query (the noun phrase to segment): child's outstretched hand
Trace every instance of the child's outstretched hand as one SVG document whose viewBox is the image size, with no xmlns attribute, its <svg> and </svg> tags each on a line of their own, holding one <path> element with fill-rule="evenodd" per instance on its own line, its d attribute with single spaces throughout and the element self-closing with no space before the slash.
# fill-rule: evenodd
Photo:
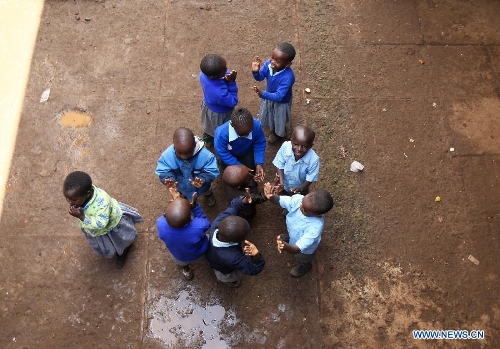
<svg viewBox="0 0 500 349">
<path fill-rule="evenodd" d="M 173 201 L 181 196 L 177 189 L 177 187 L 170 187 L 168 188 L 170 193 L 172 197 L 171 201 Z"/>
<path fill-rule="evenodd" d="M 255 85 L 252 87 L 254 91 L 258 94 L 258 96 L 262 98 L 262 91 Z"/>
<path fill-rule="evenodd" d="M 250 188 L 246 187 L 248 188 L 245 188 L 245 196 L 242 201 L 243 204 L 250 204 L 252 203 L 252 199 L 251 195 Z"/>
<path fill-rule="evenodd" d="M 281 178 L 277 172 L 275 175 L 275 176 L 274 180 L 272 184 L 274 186 L 278 186 L 281 182 Z"/>
<path fill-rule="evenodd" d="M 237 76 L 237 72 L 234 70 L 231 71 L 231 72 L 225 75 L 223 79 L 227 82 L 233 82 L 235 81 Z"/>
<path fill-rule="evenodd" d="M 72 205 L 71 205 L 68 210 L 69 214 L 75 217 L 80 219 L 82 222 L 85 218 L 85 215 L 82 209 L 79 207 Z"/>
<path fill-rule="evenodd" d="M 277 237 L 277 247 L 280 254 L 284 248 L 284 243 L 281 239 L 281 237 L 279 234 Z"/>
<path fill-rule="evenodd" d="M 262 165 L 256 165 L 256 173 L 254 179 L 256 182 L 260 182 L 264 181 L 265 177 L 265 174 L 264 169 Z"/>
<path fill-rule="evenodd" d="M 195 179 L 194 180 L 190 179 L 189 180 L 190 183 L 196 188 L 201 188 L 203 184 L 202 178 L 201 180 L 199 177 L 195 177 Z"/>
<path fill-rule="evenodd" d="M 252 257 L 256 256 L 259 252 L 257 248 L 254 244 L 247 240 L 245 240 L 245 245 L 243 249 L 245 254 L 245 255 Z"/>
<path fill-rule="evenodd" d="M 259 56 L 254 56 L 252 62 L 252 72 L 257 73 L 258 73 L 261 65 L 261 60 Z"/>
<path fill-rule="evenodd" d="M 177 188 L 178 182 L 168 178 L 166 178 L 164 182 L 165 185 L 169 188 Z"/>
<path fill-rule="evenodd" d="M 264 194 L 269 200 L 274 194 L 274 186 L 271 185 L 271 183 L 267 182 L 264 185 Z"/>
<path fill-rule="evenodd" d="M 191 208 L 194 208 L 196 206 L 197 196 L 198 196 L 197 192 L 194 192 L 192 196 L 191 203 L 190 201 Z"/>
</svg>

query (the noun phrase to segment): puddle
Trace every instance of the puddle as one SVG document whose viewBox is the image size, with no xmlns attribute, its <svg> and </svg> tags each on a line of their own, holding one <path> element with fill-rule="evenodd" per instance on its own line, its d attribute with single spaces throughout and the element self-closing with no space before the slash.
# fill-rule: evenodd
<svg viewBox="0 0 500 349">
<path fill-rule="evenodd" d="M 72 110 L 64 113 L 59 117 L 59 121 L 62 126 L 67 127 L 73 127 L 78 128 L 83 127 L 87 127 L 91 124 L 93 120 L 91 116 L 80 111 L 76 111 Z"/>
<path fill-rule="evenodd" d="M 231 347 L 227 342 L 222 339 L 221 327 L 222 321 L 226 327 L 228 325 L 233 326 L 239 322 L 235 317 L 234 312 L 228 311 L 222 306 L 217 304 L 211 305 L 206 304 L 203 306 L 195 302 L 200 299 L 190 291 L 183 290 L 179 292 L 177 299 L 170 299 L 164 296 L 155 301 L 152 308 L 152 317 L 149 325 L 149 329 L 153 336 L 169 347 L 183 347 L 209 349 L 230 349 Z"/>
</svg>

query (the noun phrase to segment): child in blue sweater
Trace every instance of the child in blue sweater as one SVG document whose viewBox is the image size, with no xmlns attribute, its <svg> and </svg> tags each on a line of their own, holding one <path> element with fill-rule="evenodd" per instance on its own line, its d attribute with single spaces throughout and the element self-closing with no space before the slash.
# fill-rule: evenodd
<svg viewBox="0 0 500 349">
<path fill-rule="evenodd" d="M 255 171 L 255 181 L 263 181 L 265 174 L 263 166 L 266 147 L 266 140 L 260 122 L 254 118 L 248 110 L 244 108 L 237 108 L 232 114 L 230 120 L 217 128 L 215 134 L 215 150 L 221 160 L 223 167 L 242 164 Z"/>
<path fill-rule="evenodd" d="M 207 147 L 212 147 L 216 128 L 230 119 L 231 114 L 238 102 L 238 89 L 236 81 L 237 71 L 227 69 L 226 60 L 219 55 L 213 54 L 207 54 L 202 60 L 200 64 L 200 76 L 199 78 L 203 93 L 203 99 L 201 107 L 201 123 L 203 131 L 202 139 Z"/>
<path fill-rule="evenodd" d="M 212 191 L 211 184 L 214 179 L 219 175 L 219 171 L 216 158 L 214 154 L 204 147 L 204 143 L 196 137 L 190 129 L 182 127 L 174 131 L 173 142 L 161 155 L 157 162 L 156 174 L 162 183 L 168 187 L 175 186 L 182 196 L 190 199 L 195 191 L 198 196 L 205 193 L 205 203 L 209 206 L 215 206 L 215 198 Z"/>
<path fill-rule="evenodd" d="M 169 190 L 173 198 L 167 207 L 166 213 L 158 218 L 156 223 L 159 237 L 164 242 L 170 253 L 173 261 L 182 268 L 182 274 L 186 280 L 190 280 L 194 277 L 190 263 L 205 259 L 204 255 L 208 247 L 208 240 L 205 232 L 210 228 L 210 223 L 198 202 L 196 203 L 197 194 L 193 193 L 191 204 L 184 198 L 180 197 L 179 193 L 174 187 L 170 187 Z"/>
<path fill-rule="evenodd" d="M 260 81 L 267 79 L 266 90 L 262 91 L 256 86 L 252 86 L 254 90 L 262 100 L 259 116 L 263 126 L 268 127 L 271 132 L 268 138 L 268 143 L 274 143 L 286 136 L 286 123 L 289 122 L 290 129 L 292 126 L 291 109 L 292 97 L 292 88 L 295 81 L 294 73 L 290 66 L 291 66 L 296 53 L 294 47 L 286 41 L 278 44 L 272 53 L 270 58 L 261 66 L 261 60 L 259 56 L 254 57 L 252 63 L 252 72 L 255 80 Z"/>
<path fill-rule="evenodd" d="M 255 245 L 246 239 L 250 229 L 249 223 L 244 219 L 236 215 L 251 201 L 250 195 L 236 198 L 232 201 L 230 206 L 213 221 L 209 238 L 209 245 L 206 256 L 207 260 L 214 271 L 218 280 L 227 283 L 235 288 L 239 287 L 241 283 L 242 274 L 253 275 L 259 274 L 263 269 L 265 265 L 265 261 Z"/>
</svg>

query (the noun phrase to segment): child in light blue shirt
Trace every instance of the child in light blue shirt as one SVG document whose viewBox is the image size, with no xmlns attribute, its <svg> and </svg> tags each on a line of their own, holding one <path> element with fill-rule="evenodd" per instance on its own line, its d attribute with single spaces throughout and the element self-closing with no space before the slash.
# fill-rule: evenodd
<svg viewBox="0 0 500 349">
<path fill-rule="evenodd" d="M 283 194 L 290 195 L 299 193 L 305 196 L 309 191 L 309 187 L 311 183 L 318 180 L 320 164 L 320 158 L 312 148 L 315 137 L 315 132 L 307 126 L 299 125 L 295 127 L 291 137 L 291 141 L 284 142 L 280 148 L 273 161 L 273 165 L 277 167 L 277 173 L 279 177 L 279 185 L 283 186 L 284 190 Z"/>
<path fill-rule="evenodd" d="M 286 218 L 286 223 L 288 234 L 282 234 L 277 236 L 277 245 L 279 252 L 284 251 L 294 254 L 295 259 L 301 263 L 291 270 L 290 274 L 295 277 L 300 277 L 309 271 L 312 267 L 312 262 L 315 257 L 315 252 L 320 242 L 324 226 L 324 214 L 331 210 L 333 206 L 333 199 L 329 193 L 325 190 L 318 190 L 310 193 L 305 196 L 298 194 L 291 196 L 280 196 L 276 195 L 276 188 L 269 183 L 264 184 L 264 191 L 265 195 L 271 202 L 276 203 L 288 211 Z"/>
</svg>

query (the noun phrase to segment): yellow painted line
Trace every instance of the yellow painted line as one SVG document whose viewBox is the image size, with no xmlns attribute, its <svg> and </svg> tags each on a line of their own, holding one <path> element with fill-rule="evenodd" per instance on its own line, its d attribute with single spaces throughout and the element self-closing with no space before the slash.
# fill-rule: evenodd
<svg viewBox="0 0 500 349">
<path fill-rule="evenodd" d="M 12 157 L 15 148 L 16 140 L 25 92 L 29 76 L 31 63 L 43 8 L 43 0 L 0 0 L 0 108 L 0 220 L 2 215 L 5 196 Z"/>
</svg>

